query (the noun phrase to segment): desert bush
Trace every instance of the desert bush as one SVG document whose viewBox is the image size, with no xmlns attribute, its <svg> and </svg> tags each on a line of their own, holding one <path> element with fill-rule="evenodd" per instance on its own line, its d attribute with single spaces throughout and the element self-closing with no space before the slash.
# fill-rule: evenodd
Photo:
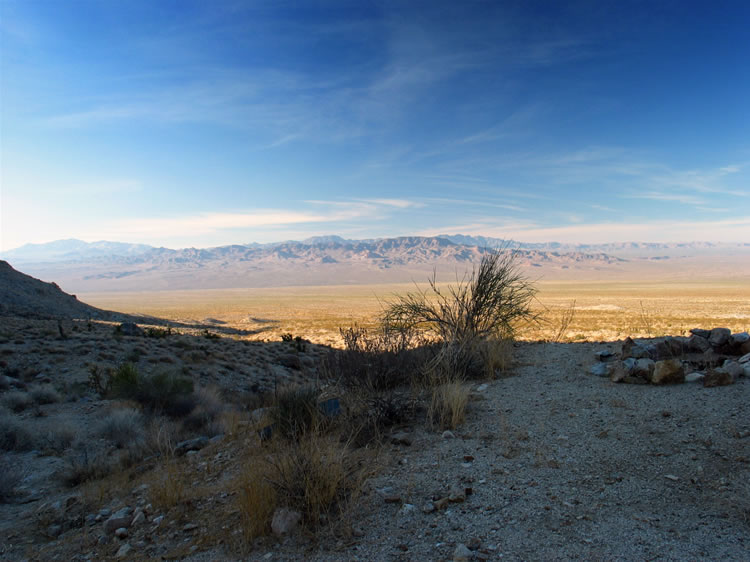
<svg viewBox="0 0 750 562">
<path fill-rule="evenodd" d="M 21 482 L 23 478 L 23 473 L 18 467 L 13 465 L 8 461 L 4 459 L 0 459 L 0 503 L 4 503 L 11 499 L 15 493 L 17 487 Z"/>
<path fill-rule="evenodd" d="M 43 428 L 37 432 L 35 439 L 35 446 L 41 450 L 48 454 L 59 454 L 66 450 L 73 442 L 76 436 L 76 427 L 67 423 L 58 423 L 49 423 Z"/>
<path fill-rule="evenodd" d="M 138 445 L 146 441 L 145 433 L 144 418 L 140 412 L 134 409 L 118 409 L 107 414 L 101 421 L 97 429 L 98 434 L 114 443 L 117 448 L 123 448 L 134 444 Z"/>
<path fill-rule="evenodd" d="M 190 485 L 187 479 L 188 477 L 186 472 L 178 459 L 169 458 L 162 462 L 152 476 L 154 481 L 150 483 L 150 497 L 155 506 L 162 509 L 169 509 L 182 502 L 187 498 Z"/>
<path fill-rule="evenodd" d="M 31 450 L 35 444 L 34 437 L 28 429 L 12 414 L 6 411 L 0 411 L 0 450 L 11 451 L 24 451 Z"/>
<path fill-rule="evenodd" d="M 142 405 L 151 412 L 162 412 L 174 417 L 184 416 L 190 413 L 196 405 L 195 398 L 191 396 L 193 391 L 193 381 L 187 377 L 183 377 L 171 372 L 162 372 L 150 375 L 141 375 L 135 365 L 131 363 L 125 363 L 107 374 L 102 372 L 96 365 L 90 368 L 90 385 L 94 388 L 104 397 L 134 400 Z"/>
<path fill-rule="evenodd" d="M 186 430 L 194 432 L 202 431 L 205 434 L 217 435 L 223 432 L 219 420 L 224 409 L 223 401 L 217 389 L 203 387 L 195 391 L 193 395 L 196 405 L 183 422 L 183 426 Z"/>
<path fill-rule="evenodd" d="M 39 405 L 50 404 L 58 402 L 62 399 L 58 391 L 50 385 L 40 385 L 31 387 L 29 390 L 30 395 L 34 402 Z"/>
<path fill-rule="evenodd" d="M 322 421 L 318 408 L 319 391 L 315 387 L 309 386 L 301 386 L 281 389 L 275 393 L 271 415 L 274 426 L 279 433 L 288 439 L 295 439 L 312 430 Z"/>
<path fill-rule="evenodd" d="M 65 484 L 72 487 L 77 486 L 85 482 L 103 478 L 111 473 L 115 467 L 115 463 L 109 459 L 102 450 L 94 448 L 92 445 L 82 441 L 78 441 L 73 447 L 66 459 L 66 465 L 60 475 Z"/>
<path fill-rule="evenodd" d="M 442 357 L 451 361 L 451 367 L 461 376 L 479 376 L 486 371 L 481 359 L 476 357 L 481 342 L 493 339 L 499 340 L 512 339 L 520 322 L 537 320 L 537 314 L 531 310 L 531 304 L 537 289 L 519 272 L 514 251 L 498 250 L 486 253 L 470 276 L 443 290 L 437 283 L 435 274 L 429 281 L 429 288 L 402 296 L 386 307 L 383 318 L 385 323 L 415 330 L 435 339 L 451 350 Z"/>
<path fill-rule="evenodd" d="M 321 435 L 315 432 L 309 432 L 298 441 L 290 443 L 286 442 L 265 458 L 267 472 L 262 480 L 270 483 L 276 494 L 276 504 L 299 511 L 302 515 L 303 525 L 310 529 L 318 527 L 322 519 L 329 520 L 332 516 L 342 512 L 359 494 L 366 474 L 358 456 L 354 454 L 346 443 L 341 443 L 337 437 Z M 256 494 L 263 493 L 259 489 Z"/>
<path fill-rule="evenodd" d="M 12 391 L 4 393 L 2 400 L 2 404 L 7 408 L 14 412 L 20 412 L 32 405 L 33 401 L 29 393 L 22 391 Z"/>
<path fill-rule="evenodd" d="M 435 353 L 435 349 L 429 340 L 418 336 L 412 330 L 403 328 L 385 321 L 377 330 L 371 331 L 356 326 L 340 330 L 345 346 L 343 350 L 333 350 L 322 360 L 321 369 L 323 377 L 350 391 L 358 389 L 373 392 L 383 391 L 410 384 L 421 375 L 423 364 Z"/>
</svg>

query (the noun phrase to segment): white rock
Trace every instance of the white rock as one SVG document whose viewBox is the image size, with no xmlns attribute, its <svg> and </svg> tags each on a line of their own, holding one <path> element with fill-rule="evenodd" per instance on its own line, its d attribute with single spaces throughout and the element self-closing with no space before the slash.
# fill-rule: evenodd
<svg viewBox="0 0 750 562">
<path fill-rule="evenodd" d="M 301 513 L 297 511 L 284 508 L 277 508 L 273 515 L 271 527 L 274 534 L 278 536 L 282 536 L 291 533 L 297 525 L 301 519 Z"/>
<path fill-rule="evenodd" d="M 749 363 L 750 363 L 750 353 L 747 353 L 738 359 L 738 362 L 742 364 Z"/>
<path fill-rule="evenodd" d="M 459 543 L 454 551 L 452 560 L 455 562 L 466 562 L 472 559 L 473 554 L 469 548 L 465 544 Z"/>
<path fill-rule="evenodd" d="M 705 374 L 700 372 L 694 372 L 687 374 L 685 377 L 685 382 L 690 383 L 697 382 L 701 382 L 705 376 Z"/>
</svg>

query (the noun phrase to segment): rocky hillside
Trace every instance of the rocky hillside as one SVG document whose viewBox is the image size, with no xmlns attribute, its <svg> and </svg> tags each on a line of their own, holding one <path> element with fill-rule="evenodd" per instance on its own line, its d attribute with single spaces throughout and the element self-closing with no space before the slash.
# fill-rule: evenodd
<svg viewBox="0 0 750 562">
<path fill-rule="evenodd" d="M 40 318 L 59 318 L 64 317 L 87 318 L 102 318 L 109 313 L 78 301 L 75 296 L 63 292 L 57 284 L 44 282 L 17 271 L 5 261 L 0 261 L 0 315 L 7 316 L 16 316 Z"/>
</svg>

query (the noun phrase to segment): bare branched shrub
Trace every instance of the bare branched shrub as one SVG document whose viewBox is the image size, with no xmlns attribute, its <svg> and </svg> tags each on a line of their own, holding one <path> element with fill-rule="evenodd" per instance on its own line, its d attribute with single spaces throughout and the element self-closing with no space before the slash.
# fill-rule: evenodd
<svg viewBox="0 0 750 562">
<path fill-rule="evenodd" d="M 437 284 L 435 273 L 429 281 L 429 288 L 400 297 L 386 308 L 384 315 L 384 323 L 416 331 L 438 341 L 449 349 L 442 357 L 451 362 L 451 368 L 463 376 L 478 376 L 487 371 L 477 351 L 482 342 L 493 339 L 512 340 L 520 322 L 537 320 L 537 315 L 531 309 L 531 303 L 537 290 L 518 269 L 515 252 L 504 250 L 487 252 L 470 276 L 444 289 Z"/>
<path fill-rule="evenodd" d="M 568 308 L 563 312 L 558 329 L 554 338 L 553 341 L 557 343 L 562 342 L 575 316 L 576 308 L 576 300 L 574 299 Z"/>
</svg>

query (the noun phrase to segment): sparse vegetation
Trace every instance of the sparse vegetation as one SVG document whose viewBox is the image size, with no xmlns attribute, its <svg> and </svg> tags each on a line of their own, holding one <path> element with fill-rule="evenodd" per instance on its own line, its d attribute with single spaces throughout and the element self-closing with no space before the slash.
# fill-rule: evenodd
<svg viewBox="0 0 750 562">
<path fill-rule="evenodd" d="M 20 391 L 10 391 L 3 394 L 2 403 L 5 407 L 14 412 L 21 412 L 33 404 L 33 400 L 28 392 Z"/>
<path fill-rule="evenodd" d="M 32 434 L 21 422 L 16 416 L 6 411 L 0 410 L 0 450 L 9 451 L 26 451 L 34 448 L 34 438 Z"/>
<path fill-rule="evenodd" d="M 23 479 L 23 473 L 19 468 L 8 461 L 4 459 L 0 459 L 0 503 L 6 502 L 12 498 L 15 493 L 16 489 Z"/>
<path fill-rule="evenodd" d="M 108 413 L 101 421 L 98 427 L 97 433 L 103 437 L 109 440 L 118 448 L 122 448 L 135 444 L 143 443 L 146 439 L 145 434 L 144 417 L 139 411 L 128 408 L 122 408 Z"/>
<path fill-rule="evenodd" d="M 62 399 L 58 391 L 50 385 L 42 385 L 38 386 L 34 386 L 29 389 L 29 393 L 32 399 L 35 403 L 40 405 L 56 403 L 61 401 Z"/>
</svg>

